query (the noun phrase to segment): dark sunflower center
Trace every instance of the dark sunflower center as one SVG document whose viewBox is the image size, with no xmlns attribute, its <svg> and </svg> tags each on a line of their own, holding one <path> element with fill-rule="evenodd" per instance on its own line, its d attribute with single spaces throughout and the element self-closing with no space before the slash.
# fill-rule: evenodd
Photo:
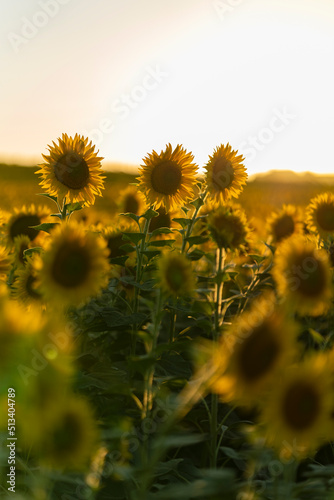
<svg viewBox="0 0 334 500">
<path fill-rule="evenodd" d="M 166 271 L 166 275 L 165 278 L 170 290 L 175 293 L 178 293 L 182 287 L 186 278 L 185 273 L 183 267 L 179 263 L 172 261 L 168 267 Z"/>
<path fill-rule="evenodd" d="M 292 217 L 288 215 L 285 215 L 276 220 L 273 226 L 273 231 L 276 241 L 278 242 L 287 237 L 293 234 L 295 227 L 294 221 Z"/>
<path fill-rule="evenodd" d="M 334 206 L 332 205 L 327 204 L 325 205 L 320 205 L 316 211 L 316 217 L 319 227 L 324 230 L 330 232 L 334 231 Z"/>
<path fill-rule="evenodd" d="M 9 231 L 10 236 L 13 241 L 15 237 L 22 235 L 27 235 L 32 242 L 36 238 L 39 232 L 29 226 L 36 226 L 41 224 L 40 218 L 36 215 L 27 215 L 20 215 L 12 224 Z"/>
<path fill-rule="evenodd" d="M 81 427 L 78 423 L 77 418 L 73 414 L 68 413 L 64 418 L 59 427 L 54 431 L 53 436 L 53 444 L 55 453 L 58 455 L 66 454 L 68 452 L 73 452 L 80 444 L 82 438 L 81 431 Z"/>
<path fill-rule="evenodd" d="M 110 259 L 123 256 L 125 255 L 125 253 L 120 247 L 125 244 L 125 242 L 122 237 L 122 233 L 118 233 L 120 234 L 113 235 L 108 238 L 107 242 L 107 246 L 109 250 L 110 251 L 109 256 Z"/>
<path fill-rule="evenodd" d="M 299 258 L 293 268 L 293 276 L 294 280 L 292 280 L 298 284 L 297 290 L 302 294 L 309 297 L 315 297 L 322 293 L 326 288 L 327 284 L 326 273 L 323 263 L 310 254 Z"/>
<path fill-rule="evenodd" d="M 55 256 L 52 269 L 52 276 L 56 283 L 66 288 L 70 288 L 78 286 L 84 283 L 89 273 L 91 264 L 89 256 L 86 250 L 78 245 L 74 244 L 68 244 L 61 246 Z"/>
<path fill-rule="evenodd" d="M 149 232 L 153 232 L 155 230 L 164 227 L 170 228 L 171 226 L 171 218 L 169 213 L 166 213 L 165 209 L 160 208 L 156 211 L 158 211 L 159 215 L 155 217 L 154 217 L 150 220 L 149 231 Z"/>
<path fill-rule="evenodd" d="M 71 189 L 81 189 L 87 186 L 88 181 L 89 177 L 89 169 L 86 162 L 83 157 L 79 155 L 76 151 L 70 151 L 65 154 L 59 158 L 59 159 L 54 165 L 54 173 L 57 180 L 67 187 Z"/>
<path fill-rule="evenodd" d="M 25 264 L 25 260 L 24 251 L 28 249 L 28 245 L 24 243 L 22 243 L 18 251 L 18 260 L 23 264 Z"/>
<path fill-rule="evenodd" d="M 225 157 L 221 157 L 214 161 L 212 172 L 212 180 L 213 186 L 216 191 L 222 191 L 227 188 L 228 188 L 232 185 L 234 178 L 234 171 L 232 163 L 227 159 Z"/>
<path fill-rule="evenodd" d="M 29 275 L 27 280 L 26 283 L 26 290 L 29 296 L 30 296 L 35 299 L 39 299 L 41 298 L 41 294 L 38 292 L 34 286 L 35 282 L 36 284 L 36 279 L 34 276 L 30 275 Z"/>
<path fill-rule="evenodd" d="M 131 195 L 128 195 L 125 200 L 124 207 L 125 214 L 129 212 L 132 213 L 137 214 L 139 209 L 139 203 L 135 196 Z"/>
<path fill-rule="evenodd" d="M 153 189 L 157 192 L 166 195 L 172 195 L 176 193 L 180 187 L 182 182 L 182 176 L 181 167 L 173 161 L 166 161 L 159 164 L 154 167 L 151 173 L 151 181 Z"/>
<path fill-rule="evenodd" d="M 239 359 L 240 368 L 243 378 L 248 381 L 254 382 L 267 374 L 275 364 L 277 359 L 279 356 L 281 351 L 279 342 L 263 324 L 253 330 L 251 334 L 243 343 L 240 348 Z"/>
<path fill-rule="evenodd" d="M 306 382 L 298 381 L 293 384 L 287 391 L 284 397 L 282 407 L 283 417 L 288 425 L 295 430 L 304 430 L 311 426 L 316 419 L 319 412 L 320 406 L 319 394 L 317 392 L 314 387 L 309 386 Z"/>
</svg>

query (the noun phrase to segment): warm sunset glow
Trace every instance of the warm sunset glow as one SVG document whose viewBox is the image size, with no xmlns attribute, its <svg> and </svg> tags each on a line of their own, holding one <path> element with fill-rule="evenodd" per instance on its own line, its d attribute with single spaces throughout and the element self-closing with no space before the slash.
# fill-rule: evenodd
<svg viewBox="0 0 334 500">
<path fill-rule="evenodd" d="M 2 35 L 1 49 L 2 71 L 1 91 L 0 160 L 11 161 L 40 162 L 46 146 L 63 133 L 87 135 L 97 146 L 107 162 L 120 162 L 138 165 L 147 152 L 153 149 L 159 152 L 169 143 L 173 145 L 180 143 L 195 155 L 195 161 L 202 167 L 217 146 L 228 142 L 246 156 L 245 166 L 250 174 L 271 169 L 290 169 L 298 171 L 332 172 L 330 148 L 333 134 L 333 87 L 334 5 L 331 0 L 297 0 L 290 2 L 259 0 L 179 0 L 159 1 L 149 0 L 118 2 L 107 0 L 92 1 L 86 0 L 12 0 L 3 7 L 0 23 Z"/>
</svg>

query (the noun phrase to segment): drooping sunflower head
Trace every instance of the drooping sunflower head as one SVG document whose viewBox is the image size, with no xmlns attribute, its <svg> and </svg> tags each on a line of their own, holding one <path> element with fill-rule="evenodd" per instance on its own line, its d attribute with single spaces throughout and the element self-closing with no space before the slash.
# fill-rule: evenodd
<svg viewBox="0 0 334 500">
<path fill-rule="evenodd" d="M 242 162 L 244 160 L 243 156 L 236 153 L 228 143 L 226 146 L 222 145 L 215 149 L 212 156 L 209 156 L 209 160 L 206 166 L 206 181 L 209 193 L 210 196 L 214 202 L 223 203 L 232 197 L 238 197 L 242 190 L 245 183 L 246 185 L 247 175 L 246 170 Z"/>
<path fill-rule="evenodd" d="M 61 305 L 71 304 L 76 305 L 98 294 L 107 282 L 109 270 L 108 251 L 105 240 L 97 234 L 87 231 L 79 224 L 73 221 L 67 223 L 59 224 L 57 228 L 53 230 L 39 265 L 37 265 L 38 275 L 41 281 L 41 289 L 49 303 L 56 302 Z"/>
<path fill-rule="evenodd" d="M 333 407 L 332 385 L 333 379 L 328 362 L 328 358 L 323 355 L 315 355 L 300 363 L 286 368 L 263 401 L 262 420 L 265 426 L 268 442 L 278 449 L 282 457 L 287 458 L 289 454 L 293 454 L 295 458 L 303 458 L 313 453 L 317 447 L 326 441 L 332 439 L 333 434 L 331 414 Z"/>
<path fill-rule="evenodd" d="M 189 296 L 193 294 L 196 287 L 196 283 L 191 262 L 185 255 L 180 253 L 177 251 L 171 251 L 165 253 L 159 258 L 157 275 L 161 288 L 168 294 L 176 297 L 179 296 Z"/>
<path fill-rule="evenodd" d="M 230 206 L 219 206 L 218 208 L 211 211 L 207 219 L 207 226 L 212 238 L 219 248 L 230 249 L 236 249 L 247 243 L 247 239 L 249 232 L 246 216 L 242 210 L 238 208 Z"/>
<path fill-rule="evenodd" d="M 173 151 L 171 144 L 168 144 L 165 150 L 158 154 L 154 151 L 143 160 L 144 164 L 140 169 L 139 188 L 145 195 L 149 205 L 155 204 L 156 209 L 162 206 L 168 211 L 185 204 L 194 197 L 195 191 L 197 166 L 193 162 L 194 158 L 192 154 L 187 152 L 181 145 L 177 145 Z"/>
<path fill-rule="evenodd" d="M 96 196 L 101 196 L 101 192 L 104 187 L 104 178 L 101 174 L 101 161 L 103 158 L 97 156 L 98 152 L 95 152 L 95 146 L 84 137 L 77 134 L 72 138 L 66 134 L 62 134 L 62 138 L 58 138 L 58 145 L 53 140 L 53 146 L 48 146 L 49 150 L 49 155 L 42 155 L 45 161 L 36 173 L 42 177 L 40 185 L 46 190 L 48 194 L 62 198 L 66 197 L 66 201 L 71 203 L 78 202 L 82 202 L 87 205 L 94 204 Z"/>
<path fill-rule="evenodd" d="M 334 233 L 334 195 L 331 193 L 324 193 L 312 199 L 310 203 L 307 208 L 307 225 L 308 229 L 319 234 L 321 237 L 325 238 L 329 235 Z"/>
<path fill-rule="evenodd" d="M 121 213 L 132 213 L 136 215 L 140 215 L 144 213 L 147 207 L 146 208 L 145 198 L 141 192 L 139 191 L 137 187 L 133 186 L 129 186 L 120 193 L 119 205 L 119 209 Z"/>
<path fill-rule="evenodd" d="M 9 243 L 13 244 L 16 237 L 21 236 L 27 236 L 32 241 L 36 243 L 37 237 L 40 237 L 40 231 L 33 228 L 32 226 L 37 226 L 46 220 L 49 215 L 50 211 L 46 206 L 36 206 L 32 204 L 32 205 L 19 208 L 15 207 L 12 214 L 7 218 L 4 230 L 7 236 Z"/>
<path fill-rule="evenodd" d="M 306 315 L 317 316 L 327 312 L 331 304 L 333 295 L 332 284 L 332 273 L 329 258 L 325 250 L 321 250 L 317 249 L 315 242 L 307 240 L 305 237 L 296 235 L 289 238 L 282 242 L 275 254 L 274 263 L 272 273 L 277 285 L 277 290 L 281 298 L 285 300 L 287 306 L 301 315 Z"/>
<path fill-rule="evenodd" d="M 277 213 L 272 214 L 268 221 L 268 231 L 272 238 L 275 243 L 280 243 L 280 242 L 294 234 L 303 234 L 303 222 L 301 221 L 301 217 L 297 208 L 292 205 L 283 205 L 282 209 Z"/>
<path fill-rule="evenodd" d="M 295 355 L 298 330 L 296 324 L 287 318 L 285 313 L 277 307 L 274 294 L 270 294 L 255 301 L 250 310 L 245 313 L 225 332 L 220 345 L 217 359 L 219 365 L 224 366 L 224 371 L 218 379 L 215 385 L 215 390 L 227 400 L 233 400 L 246 405 L 255 404 L 263 392 L 268 389 L 270 383 L 280 370 Z"/>
</svg>

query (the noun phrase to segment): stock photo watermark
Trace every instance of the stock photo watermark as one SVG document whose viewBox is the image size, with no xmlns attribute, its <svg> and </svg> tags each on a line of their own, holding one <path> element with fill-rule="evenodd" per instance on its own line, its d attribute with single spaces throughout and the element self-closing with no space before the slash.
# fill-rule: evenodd
<svg viewBox="0 0 334 500">
<path fill-rule="evenodd" d="M 48 25 L 49 21 L 57 16 L 62 6 L 66 5 L 72 0 L 40 0 L 38 3 L 40 9 L 35 12 L 30 18 L 24 17 L 20 18 L 21 25 L 20 26 L 19 32 L 12 31 L 8 33 L 7 37 L 15 53 L 19 52 L 21 47 L 24 46 L 37 36 L 41 29 Z"/>
<path fill-rule="evenodd" d="M 169 77 L 169 73 L 162 69 L 157 65 L 154 67 L 149 66 L 145 68 L 146 72 L 140 83 L 132 87 L 132 89 L 127 93 L 122 93 L 120 97 L 114 100 L 111 106 L 111 116 L 106 116 L 101 119 L 96 127 L 90 130 L 84 130 L 83 134 L 89 137 L 97 146 L 101 145 L 105 136 L 110 134 L 114 131 L 116 127 L 115 123 L 118 119 L 122 121 L 126 120 L 133 110 L 137 108 L 146 100 L 151 92 L 157 89 L 164 80 Z"/>
<path fill-rule="evenodd" d="M 234 11 L 233 10 L 244 2 L 244 0 L 213 0 L 212 5 L 220 20 L 225 20 L 227 15 Z"/>
</svg>

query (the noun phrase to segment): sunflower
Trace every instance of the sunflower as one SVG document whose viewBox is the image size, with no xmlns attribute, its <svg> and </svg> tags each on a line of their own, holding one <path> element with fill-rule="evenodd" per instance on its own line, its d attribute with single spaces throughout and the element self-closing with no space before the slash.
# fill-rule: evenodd
<svg viewBox="0 0 334 500">
<path fill-rule="evenodd" d="M 12 260 L 8 252 L 7 248 L 1 245 L 0 246 L 0 280 L 4 280 L 6 279 L 10 269 L 12 262 Z"/>
<path fill-rule="evenodd" d="M 31 246 L 31 242 L 30 238 L 26 235 L 23 234 L 16 237 L 15 236 L 14 243 L 14 254 L 13 254 L 15 266 L 20 268 L 25 266 L 26 260 L 24 252 L 30 248 Z"/>
<path fill-rule="evenodd" d="M 242 162 L 244 159 L 242 155 L 237 155 L 238 152 L 233 150 L 228 142 L 227 146 L 221 145 L 215 149 L 212 156 L 209 156 L 209 160 L 206 166 L 206 181 L 210 197 L 211 197 L 214 202 L 223 203 L 232 197 L 238 197 L 248 177 L 244 166 Z"/>
<path fill-rule="evenodd" d="M 290 236 L 294 234 L 303 234 L 303 224 L 298 209 L 292 205 L 283 205 L 282 209 L 277 213 L 272 214 L 268 221 L 268 225 L 269 233 L 272 237 L 274 242 L 278 243 Z"/>
<path fill-rule="evenodd" d="M 249 231 L 245 214 L 241 209 L 230 206 L 220 206 L 220 207 L 211 211 L 208 216 L 207 221 L 207 226 L 212 238 L 219 248 L 230 249 L 236 249 L 246 244 Z"/>
<path fill-rule="evenodd" d="M 136 215 L 142 215 L 145 211 L 147 209 L 146 205 L 145 198 L 141 192 L 134 186 L 129 186 L 120 193 L 119 205 L 119 209 L 121 213 L 132 213 Z"/>
<path fill-rule="evenodd" d="M 317 316 L 327 312 L 331 304 L 333 294 L 332 287 L 332 275 L 329 258 L 325 250 L 321 250 L 317 249 L 315 242 L 306 240 L 305 237 L 296 235 L 289 238 L 282 242 L 275 254 L 274 262 L 272 274 L 277 284 L 278 294 L 284 299 L 290 308 L 302 315 L 306 315 Z"/>
<path fill-rule="evenodd" d="M 308 229 L 319 234 L 321 237 L 326 238 L 330 234 L 334 233 L 334 195 L 331 193 L 324 193 L 312 199 L 310 203 L 307 208 L 306 214 L 307 216 L 306 220 Z"/>
<path fill-rule="evenodd" d="M 167 212 L 184 204 L 195 196 L 196 177 L 197 165 L 192 162 L 194 158 L 192 154 L 187 152 L 181 145 L 177 145 L 173 152 L 171 144 L 168 144 L 165 151 L 161 151 L 160 156 L 154 151 L 143 160 L 144 164 L 140 169 L 139 188 L 145 195 L 149 205 L 155 204 L 155 210 L 161 206 L 165 208 Z"/>
<path fill-rule="evenodd" d="M 43 439 L 39 444 L 37 451 L 42 463 L 53 468 L 64 468 L 74 470 L 80 470 L 87 467 L 98 445 L 98 433 L 93 413 L 88 403 L 85 399 L 74 396 L 67 396 L 64 400 L 58 403 L 57 408 L 53 405 L 50 405 L 50 414 L 53 410 L 53 417 L 49 418 L 45 426 Z"/>
<path fill-rule="evenodd" d="M 76 305 L 99 293 L 102 288 L 107 284 L 109 269 L 108 255 L 109 253 L 105 240 L 101 237 L 91 232 L 85 231 L 81 225 L 73 221 L 60 225 L 54 229 L 48 242 L 42 260 L 36 265 L 41 283 L 41 289 L 50 304 L 54 301 L 64 304 L 71 304 Z"/>
<path fill-rule="evenodd" d="M 193 294 L 196 286 L 195 276 L 194 276 L 191 262 L 185 255 L 180 253 L 177 251 L 170 251 L 163 254 L 158 261 L 158 269 L 157 274 L 161 288 L 170 295 L 176 296 L 188 296 Z"/>
<path fill-rule="evenodd" d="M 62 200 L 66 196 L 66 201 L 71 203 L 78 202 L 83 202 L 87 205 L 95 204 L 95 196 L 101 196 L 101 192 L 104 187 L 104 178 L 101 174 L 101 163 L 102 157 L 98 157 L 95 151 L 95 146 L 84 137 L 77 134 L 72 138 L 66 134 L 62 134 L 62 138 L 58 138 L 58 146 L 53 140 L 53 146 L 48 146 L 49 150 L 49 155 L 42 155 L 45 161 L 36 173 L 42 177 L 40 184 L 50 195 L 56 196 Z"/>
<path fill-rule="evenodd" d="M 286 314 L 276 305 L 274 294 L 272 293 L 255 301 L 252 307 L 235 321 L 222 337 L 216 356 L 219 377 L 214 384 L 213 390 L 221 395 L 224 400 L 233 400 L 241 404 L 251 405 L 257 402 L 263 392 L 268 389 L 270 383 L 289 360 L 293 358 L 296 352 L 296 341 L 299 330 L 296 324 L 287 318 Z"/>
<path fill-rule="evenodd" d="M 138 228 L 133 221 L 127 219 L 119 223 L 117 223 L 113 226 L 108 226 L 104 227 L 99 224 L 95 229 L 100 232 L 101 236 L 105 241 L 107 245 L 109 252 L 109 259 L 111 260 L 119 257 L 123 257 L 127 255 L 127 252 L 121 247 L 128 243 L 123 237 L 124 232 L 137 232 Z"/>
<path fill-rule="evenodd" d="M 4 230 L 10 243 L 14 243 L 16 237 L 25 235 L 32 241 L 36 243 L 37 237 L 40 237 L 40 231 L 33 228 L 32 226 L 37 226 L 44 222 L 48 217 L 50 212 L 48 208 L 44 206 L 36 206 L 32 204 L 29 206 L 24 206 L 20 208 L 15 207 L 12 214 L 7 218 Z"/>
<path fill-rule="evenodd" d="M 36 273 L 35 264 L 38 258 L 36 255 L 33 257 L 26 257 L 26 266 L 20 269 L 16 272 L 16 278 L 13 285 L 13 297 L 17 300 L 22 302 L 27 305 L 34 304 L 41 304 L 43 296 L 39 290 L 38 284 L 39 285 Z"/>
<path fill-rule="evenodd" d="M 298 364 L 286 368 L 281 374 L 263 402 L 262 416 L 268 443 L 278 449 L 282 457 L 287 458 L 291 454 L 296 458 L 302 458 L 311 454 L 324 442 L 333 438 L 333 431 L 331 414 L 333 407 L 333 379 L 327 357 L 321 354 L 311 357 Z"/>
</svg>

